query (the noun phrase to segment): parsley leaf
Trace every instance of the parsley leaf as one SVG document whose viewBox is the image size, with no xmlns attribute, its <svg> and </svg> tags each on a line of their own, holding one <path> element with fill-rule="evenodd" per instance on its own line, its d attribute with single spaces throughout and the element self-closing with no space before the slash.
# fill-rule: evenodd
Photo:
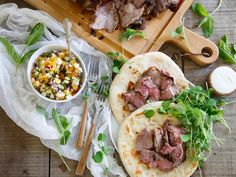
<svg viewBox="0 0 236 177">
<path fill-rule="evenodd" d="M 120 69 L 124 63 L 126 63 L 127 60 L 122 56 L 119 55 L 119 52 L 108 52 L 107 55 L 109 58 L 113 60 L 113 64 L 112 71 L 114 74 L 118 74 L 120 73 Z"/>
<path fill-rule="evenodd" d="M 236 45 L 234 44 L 233 43 L 231 48 L 229 45 L 228 39 L 227 35 L 225 35 L 219 40 L 218 44 L 219 52 L 220 57 L 227 63 L 232 64 L 236 64 Z"/>
<path fill-rule="evenodd" d="M 151 110 L 144 110 L 143 112 L 146 118 L 150 118 L 154 116 L 155 115 L 155 111 L 150 109 Z"/>
<path fill-rule="evenodd" d="M 106 135 L 104 133 L 100 133 L 97 138 L 98 141 L 103 141 L 103 143 L 106 139 Z"/>
<path fill-rule="evenodd" d="M 101 151 L 97 151 L 99 152 L 95 152 L 97 153 L 92 156 L 93 160 L 97 163 L 101 163 L 103 160 L 103 152 Z"/>
<path fill-rule="evenodd" d="M 61 145 L 63 145 L 67 144 L 69 138 L 71 134 L 72 133 L 68 130 L 69 126 L 69 123 L 66 117 L 61 115 L 59 115 L 59 114 L 55 108 L 53 108 L 52 113 L 52 117 L 54 120 L 56 124 L 58 131 L 60 135 L 60 139 L 59 141 Z"/>
<path fill-rule="evenodd" d="M 133 38 L 134 37 L 139 37 L 144 38 L 144 33 L 140 31 L 134 30 L 136 29 L 126 28 L 125 31 L 122 31 L 119 37 L 119 41 L 122 42 L 125 40 L 129 40 Z"/>
<path fill-rule="evenodd" d="M 201 17 L 203 17 L 202 21 L 201 19 L 198 25 L 199 28 L 202 28 L 203 34 L 206 38 L 208 38 L 212 36 L 214 32 L 214 23 L 213 14 L 217 11 L 218 11 L 221 5 L 223 0 L 219 0 L 219 3 L 217 7 L 212 13 L 208 13 L 208 12 L 204 6 L 200 3 L 196 3 L 192 4 L 192 11 L 197 15 Z"/>
</svg>

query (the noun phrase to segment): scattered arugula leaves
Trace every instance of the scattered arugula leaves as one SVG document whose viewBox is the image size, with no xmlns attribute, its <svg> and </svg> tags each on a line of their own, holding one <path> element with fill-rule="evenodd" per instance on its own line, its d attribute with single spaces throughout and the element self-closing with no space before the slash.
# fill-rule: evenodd
<svg viewBox="0 0 236 177">
<path fill-rule="evenodd" d="M 100 151 L 97 151 L 92 157 L 95 163 L 101 163 L 103 161 L 104 157 L 104 156 L 108 155 L 108 154 L 110 150 L 111 149 L 105 146 L 106 136 L 104 133 L 100 133 L 97 138 L 97 139 L 99 143 Z"/>
<path fill-rule="evenodd" d="M 45 118 L 48 119 L 48 113 L 45 108 L 39 105 L 36 105 L 36 108 L 37 112 L 43 115 L 44 115 Z"/>
<path fill-rule="evenodd" d="M 99 151 L 95 153 L 92 157 L 96 164 L 97 163 L 101 163 L 103 160 L 103 152 L 101 151 Z"/>
<path fill-rule="evenodd" d="M 69 130 L 68 131 L 69 127 L 69 123 L 70 124 L 65 116 L 59 114 L 55 108 L 53 108 L 52 111 L 52 117 L 56 124 L 58 131 L 60 135 L 60 144 L 63 145 L 67 144 L 69 138 L 71 134 Z"/>
<path fill-rule="evenodd" d="M 127 62 L 127 60 L 122 56 L 120 56 L 119 52 L 108 52 L 107 55 L 109 58 L 113 60 L 113 64 L 112 71 L 114 74 L 118 74 L 120 73 L 120 69 L 123 64 Z"/>
<path fill-rule="evenodd" d="M 155 115 L 155 111 L 152 109 L 148 109 L 150 110 L 144 110 L 143 112 L 145 116 L 145 117 L 149 119 Z"/>
<path fill-rule="evenodd" d="M 202 28 L 203 34 L 206 38 L 208 38 L 212 36 L 214 32 L 214 21 L 213 14 L 217 11 L 218 11 L 221 5 L 223 0 L 220 0 L 218 5 L 216 9 L 211 13 L 208 13 L 208 12 L 205 8 L 201 3 L 196 3 L 192 4 L 192 11 L 197 15 L 201 17 L 203 17 L 203 19 L 201 19 L 198 25 L 198 28 Z"/>
<path fill-rule="evenodd" d="M 217 122 L 221 123 L 229 129 L 230 129 L 223 118 L 223 110 L 218 108 L 219 104 L 220 106 L 224 105 L 224 101 L 222 99 L 214 98 L 212 89 L 206 89 L 206 90 L 199 86 L 194 87 L 183 91 L 170 101 L 163 101 L 161 107 L 157 110 L 161 114 L 170 114 L 176 117 L 181 123 L 186 130 L 186 134 L 181 136 L 182 141 L 187 143 L 188 147 L 193 150 L 192 155 L 193 160 L 201 163 L 209 157 L 206 153 L 210 152 L 211 145 L 211 140 L 213 137 L 218 145 L 220 142 L 218 138 L 216 138 L 213 132 L 213 123 Z"/>
<path fill-rule="evenodd" d="M 122 42 L 125 40 L 127 40 L 127 41 L 135 37 L 145 38 L 144 37 L 144 33 L 142 31 L 134 30 L 136 29 L 126 28 L 125 30 L 121 32 L 119 37 L 119 41 Z"/>
<path fill-rule="evenodd" d="M 220 57 L 227 63 L 232 64 L 236 64 L 236 43 L 231 45 L 230 47 L 228 37 L 229 36 L 225 35 L 219 40 L 218 44 L 219 52 Z"/>
<path fill-rule="evenodd" d="M 12 60 L 16 63 L 18 63 L 20 60 L 20 56 L 16 51 L 13 45 L 6 39 L 0 36 L 0 41 L 3 45 L 7 51 L 7 53 Z"/>
<path fill-rule="evenodd" d="M 3 45 L 7 51 L 7 52 L 9 56 L 17 66 L 25 62 L 27 59 L 31 57 L 31 55 L 37 50 L 31 50 L 25 53 L 25 52 L 28 48 L 30 46 L 34 44 L 38 41 L 39 41 L 42 36 L 44 33 L 44 24 L 40 23 L 37 23 L 32 29 L 29 35 L 25 41 L 26 46 L 23 50 L 21 54 L 19 55 L 12 44 L 6 39 L 0 36 L 0 41 Z"/>
</svg>

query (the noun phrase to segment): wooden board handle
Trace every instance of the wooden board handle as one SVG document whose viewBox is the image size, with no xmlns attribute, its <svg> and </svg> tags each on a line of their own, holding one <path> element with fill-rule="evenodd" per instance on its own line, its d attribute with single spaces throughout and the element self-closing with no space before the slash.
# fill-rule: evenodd
<svg viewBox="0 0 236 177">
<path fill-rule="evenodd" d="M 79 162 L 77 166 L 75 174 L 78 175 L 82 176 L 84 172 L 86 164 L 87 157 L 90 149 L 91 144 L 95 129 L 95 123 L 93 122 L 90 129 L 89 134 L 87 138 L 86 143 L 81 154 L 81 157 Z"/>
<path fill-rule="evenodd" d="M 85 100 L 84 104 L 84 108 L 82 116 L 81 124 L 80 125 L 78 137 L 77 141 L 76 146 L 79 150 L 81 150 L 83 146 L 83 143 L 85 131 L 87 121 L 88 109 L 88 100 Z"/>
<path fill-rule="evenodd" d="M 186 37 L 185 39 L 181 39 L 180 37 L 176 37 L 174 38 L 172 37 L 166 40 L 166 42 L 168 42 L 172 43 L 176 45 L 183 50 L 188 53 L 192 54 L 194 55 L 189 55 L 189 57 L 192 61 L 201 66 L 205 66 L 211 64 L 217 59 L 219 55 L 219 51 L 217 46 L 214 43 L 207 39 L 197 34 L 186 28 L 184 28 L 184 32 Z"/>
</svg>

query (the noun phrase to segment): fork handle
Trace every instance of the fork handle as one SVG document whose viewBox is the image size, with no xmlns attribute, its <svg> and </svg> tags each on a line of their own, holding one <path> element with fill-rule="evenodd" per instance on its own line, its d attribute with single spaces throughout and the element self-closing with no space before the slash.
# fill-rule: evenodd
<svg viewBox="0 0 236 177">
<path fill-rule="evenodd" d="M 82 118 L 81 122 L 78 136 L 76 146 L 79 150 L 81 150 L 83 146 L 83 143 L 85 131 L 87 121 L 88 109 L 88 100 L 85 100 L 84 104 L 84 108 L 82 116 Z"/>
<path fill-rule="evenodd" d="M 89 131 L 88 137 L 87 138 L 86 143 L 81 154 L 81 157 L 79 162 L 77 166 L 75 174 L 78 175 L 82 176 L 84 172 L 86 164 L 87 157 L 90 149 L 91 144 L 95 129 L 95 124 L 96 123 L 92 122 L 91 127 Z"/>
</svg>

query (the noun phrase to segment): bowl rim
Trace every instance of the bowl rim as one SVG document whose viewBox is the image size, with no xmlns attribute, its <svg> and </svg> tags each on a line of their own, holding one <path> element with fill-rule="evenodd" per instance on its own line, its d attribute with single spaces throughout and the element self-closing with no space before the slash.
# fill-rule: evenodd
<svg viewBox="0 0 236 177">
<path fill-rule="evenodd" d="M 27 75 L 28 81 L 33 91 L 41 98 L 47 101 L 57 103 L 64 103 L 69 101 L 77 97 L 83 91 L 87 81 L 87 72 L 84 61 L 82 59 L 79 54 L 72 49 L 71 50 L 71 51 L 78 59 L 80 63 L 83 70 L 82 79 L 83 77 L 83 84 L 82 82 L 80 89 L 77 91 L 78 92 L 68 99 L 62 100 L 54 100 L 42 95 L 39 91 L 35 89 L 32 83 L 31 78 L 31 72 L 36 59 L 42 54 L 48 51 L 55 49 L 59 50 L 66 49 L 67 49 L 66 45 L 60 44 L 49 44 L 42 47 L 41 47 L 37 50 L 34 53 L 30 58 L 27 65 Z"/>
</svg>

